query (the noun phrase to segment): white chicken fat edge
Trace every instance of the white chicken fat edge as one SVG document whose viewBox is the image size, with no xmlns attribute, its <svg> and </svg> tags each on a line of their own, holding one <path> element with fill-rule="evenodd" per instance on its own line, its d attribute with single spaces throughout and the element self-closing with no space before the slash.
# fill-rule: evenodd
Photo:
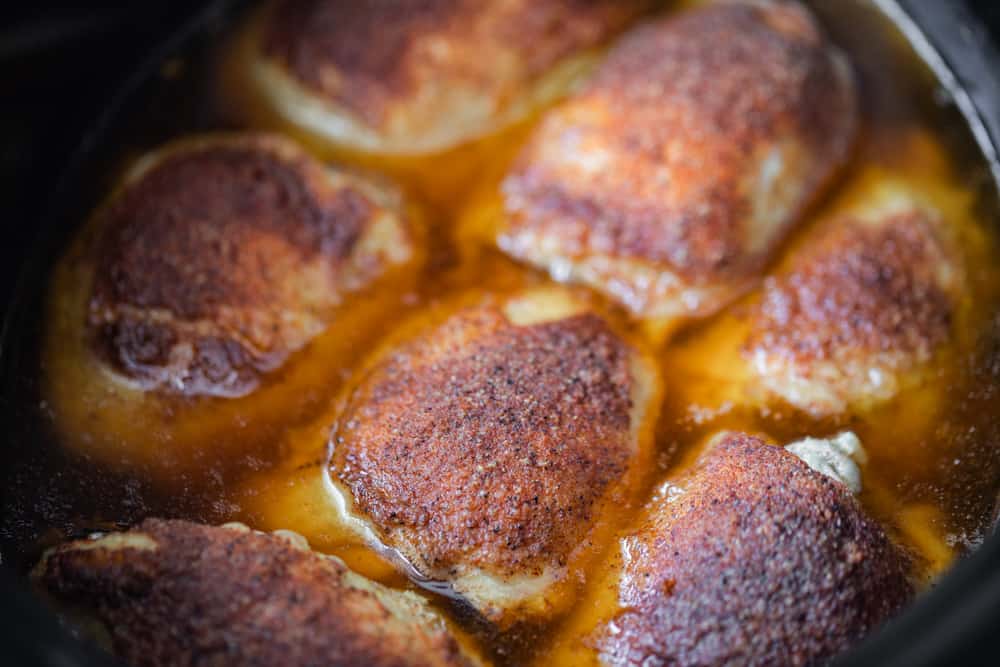
<svg viewBox="0 0 1000 667">
<path fill-rule="evenodd" d="M 859 438 L 853 432 L 847 431 L 828 438 L 817 438 L 807 437 L 787 445 L 785 449 L 799 458 L 814 470 L 844 484 L 856 495 L 862 490 L 862 482 L 859 464 L 864 464 L 867 460 L 867 455 Z"/>
</svg>

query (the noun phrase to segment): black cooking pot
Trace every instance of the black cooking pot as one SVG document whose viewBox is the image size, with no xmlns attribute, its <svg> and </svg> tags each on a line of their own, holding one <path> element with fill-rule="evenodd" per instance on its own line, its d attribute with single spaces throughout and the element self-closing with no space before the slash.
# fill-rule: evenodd
<svg viewBox="0 0 1000 667">
<path fill-rule="evenodd" d="M 50 210 L 37 220 L 20 220 L 16 224 L 33 226 L 42 232 L 34 253 L 24 262 L 18 289 L 4 284 L 2 292 L 12 293 L 0 339 L 0 370 L 4 392 L 17 391 L 30 364 L 30 339 L 38 330 L 37 297 L 52 258 L 78 220 L 78 211 L 92 209 L 94 193 L 100 191 L 102 168 L 114 158 L 119 133 L 140 99 L 147 110 L 153 82 L 165 62 L 177 54 L 207 47 L 224 28 L 239 1 L 223 0 L 211 3 L 140 66 L 88 134 L 52 194 Z M 908 610 L 840 660 L 837 664 L 895 666 L 1000 664 L 995 642 L 1000 629 L 1000 534 L 994 534 L 956 566 Z M 874 4 L 894 22 L 937 76 L 942 87 L 960 111 L 991 168 L 994 187 L 1000 186 L 1000 56 L 983 27 L 963 4 L 954 0 L 874 0 Z M 114 659 L 70 634 L 4 563 L 0 565 L 0 665 L 76 666 L 117 664 Z M 163 127 L 200 129 L 197 109 L 185 105 L 186 91 L 158 91 L 152 94 L 174 95 L 160 106 L 166 116 Z M 4 408 L 3 452 L 27 445 L 13 437 L 20 414 Z M 0 256 L 5 267 L 22 262 L 21 247 L 0 244 Z M 145 125 L 156 131 L 157 121 L 145 118 Z M 178 123 L 177 114 L 191 116 Z"/>
</svg>

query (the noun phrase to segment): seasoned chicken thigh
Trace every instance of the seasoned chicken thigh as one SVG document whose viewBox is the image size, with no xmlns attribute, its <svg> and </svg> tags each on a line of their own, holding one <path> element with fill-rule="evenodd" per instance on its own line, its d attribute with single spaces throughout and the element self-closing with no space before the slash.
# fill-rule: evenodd
<svg viewBox="0 0 1000 667">
<path fill-rule="evenodd" d="M 309 551 L 306 541 L 293 533 L 281 536 L 255 532 L 237 523 L 212 528 L 187 522 L 149 519 L 130 531 L 71 542 L 47 552 L 32 575 L 36 585 L 57 603 L 86 621 L 85 627 L 102 637 L 109 650 L 132 666 L 232 665 L 287 667 L 314 665 L 352 667 L 356 665 L 432 667 L 481 665 L 481 661 L 460 644 L 442 618 L 417 594 L 387 589 L 348 570 L 338 559 Z"/>
<path fill-rule="evenodd" d="M 594 55 L 593 51 L 651 4 L 648 0 L 503 0 L 492 2 L 473 0 L 354 0 L 279 0 L 266 12 L 255 32 L 251 80 L 270 106 L 298 127 L 335 144 L 371 153 L 406 154 L 439 152 L 505 128 L 563 93 Z"/>
<path fill-rule="evenodd" d="M 508 297 L 482 296 L 411 326 L 401 343 L 375 356 L 346 400 L 333 430 L 331 476 L 349 500 L 350 512 L 426 579 L 444 581 L 490 619 L 503 626 L 520 618 L 550 616 L 564 608 L 575 577 L 608 538 L 607 512 L 633 501 L 636 485 L 647 468 L 660 391 L 655 364 L 614 331 L 604 319 L 561 290 L 534 289 Z"/>
<path fill-rule="evenodd" d="M 765 282 L 761 297 L 750 309 L 748 335 L 742 351 L 752 367 L 753 382 L 764 388 L 765 392 L 817 417 L 834 416 L 849 410 L 862 410 L 895 397 L 905 387 L 920 384 L 936 354 L 954 343 L 965 283 L 963 260 L 954 248 L 941 216 L 904 187 L 886 184 L 872 192 L 858 208 L 826 220 L 778 272 Z"/>
<path fill-rule="evenodd" d="M 549 271 L 557 280 L 586 283 L 616 300 L 661 330 L 686 319 L 710 315 L 752 286 L 786 234 L 846 158 L 855 135 L 857 114 L 852 74 L 844 57 L 826 40 L 810 13 L 796 2 L 726 2 L 695 9 L 640 26 L 620 40 L 583 90 L 547 113 L 502 185 L 501 203 L 493 221 L 497 242 L 508 254 Z"/>
<path fill-rule="evenodd" d="M 186 467 L 208 450 L 225 449 L 220 431 L 294 418 L 309 401 L 302 401 L 305 391 L 316 389 L 317 371 L 341 359 L 351 338 L 324 340 L 322 335 L 333 322 L 359 328 L 385 308 L 385 298 L 359 300 L 353 295 L 375 284 L 412 276 L 422 255 L 415 217 L 392 187 L 321 165 L 288 140 L 269 135 L 233 134 L 180 141 L 144 157 L 126 174 L 117 190 L 94 215 L 57 268 L 51 288 L 45 359 L 48 396 L 59 428 L 73 447 L 113 464 Z M 291 364 L 294 357 L 308 347 L 317 357 L 312 369 Z M 286 374 L 281 387 L 271 387 L 269 377 L 280 371 Z M 242 432 L 235 439 L 246 444 L 255 435 Z"/>
<path fill-rule="evenodd" d="M 986 309 L 992 245 L 983 237 L 974 218 L 963 214 L 947 192 L 927 193 L 892 175 L 872 169 L 801 235 L 755 293 L 669 350 L 662 361 L 680 378 L 679 399 L 694 414 L 711 414 L 737 407 L 766 412 L 791 408 L 814 420 L 861 418 L 873 424 L 885 424 L 898 434 L 897 442 L 920 442 L 936 425 L 947 387 L 956 383 L 956 361 L 972 349 L 990 312 Z"/>
<path fill-rule="evenodd" d="M 864 512 L 845 485 L 813 470 L 787 450 L 743 434 L 727 434 L 718 439 L 690 475 L 651 504 L 638 531 L 623 541 L 624 562 L 618 589 L 622 611 L 596 634 L 602 661 L 608 665 L 807 664 L 822 663 L 858 641 L 906 604 L 914 593 L 908 578 L 909 559 Z"/>
</svg>

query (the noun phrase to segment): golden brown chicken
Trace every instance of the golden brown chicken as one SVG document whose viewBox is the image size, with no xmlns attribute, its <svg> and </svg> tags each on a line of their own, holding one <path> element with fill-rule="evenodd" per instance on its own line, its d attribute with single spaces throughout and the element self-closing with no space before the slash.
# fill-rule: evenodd
<svg viewBox="0 0 1000 667">
<path fill-rule="evenodd" d="M 837 415 L 849 410 L 862 410 L 895 397 L 904 387 L 913 387 L 926 380 L 932 359 L 959 338 L 956 329 L 966 289 L 963 261 L 940 214 L 902 187 L 887 185 L 873 192 L 859 209 L 827 219 L 779 272 L 766 281 L 759 301 L 750 309 L 748 334 L 743 351 L 751 365 L 755 380 L 767 393 L 817 417 Z"/>
<path fill-rule="evenodd" d="M 723 406 L 743 406 L 766 411 L 790 407 L 813 419 L 865 419 L 899 421 L 894 415 L 908 415 L 894 430 L 904 440 L 919 441 L 934 423 L 957 358 L 971 347 L 982 318 L 983 292 L 970 278 L 970 267 L 978 266 L 988 245 L 973 250 L 972 225 L 961 217 L 945 219 L 937 205 L 938 197 L 927 197 L 906 183 L 881 172 L 871 172 L 797 241 L 756 294 L 668 352 L 663 362 L 682 379 L 683 402 L 711 411 Z"/>
<path fill-rule="evenodd" d="M 692 10 L 640 26 L 621 39 L 582 91 L 546 114 L 497 192 L 473 204 L 466 223 L 477 234 L 492 234 L 506 253 L 550 272 L 556 280 L 586 283 L 616 300 L 661 331 L 685 319 L 709 315 L 752 286 L 786 234 L 846 158 L 855 135 L 857 114 L 852 74 L 844 57 L 829 43 L 808 11 L 796 2 L 726 2 Z"/>
<path fill-rule="evenodd" d="M 860 640 L 909 601 L 914 593 L 908 578 L 909 559 L 865 513 L 845 485 L 811 469 L 787 450 L 746 435 L 729 433 L 718 439 L 689 476 L 651 504 L 637 532 L 623 540 L 623 569 L 618 587 L 622 611 L 596 634 L 602 661 L 608 665 L 811 664 L 825 661 Z"/>
<path fill-rule="evenodd" d="M 259 533 L 237 523 L 213 528 L 183 521 L 148 520 L 129 531 L 71 542 L 47 552 L 32 575 L 41 590 L 80 621 L 86 631 L 97 635 L 109 650 L 129 664 L 153 667 L 189 665 L 251 665 L 263 667 L 386 665 L 398 667 L 467 666 L 483 664 L 455 636 L 444 620 L 418 595 L 386 588 L 349 571 L 338 559 L 311 552 L 305 540 L 294 534 L 274 535 Z"/>
<path fill-rule="evenodd" d="M 331 478 L 348 500 L 349 513 L 425 578 L 446 582 L 485 616 L 501 625 L 529 617 L 549 617 L 565 608 L 572 592 L 573 579 L 608 540 L 608 511 L 629 504 L 647 468 L 660 391 L 655 366 L 647 356 L 616 333 L 603 318 L 563 291 L 540 288 L 505 297 L 479 295 L 410 324 L 398 342 L 377 354 L 361 372 L 359 384 L 346 396 L 332 434 Z"/>
<path fill-rule="evenodd" d="M 325 389 L 355 337 L 323 335 L 334 322 L 359 335 L 392 301 L 392 297 L 358 298 L 371 285 L 411 279 L 422 255 L 417 221 L 394 188 L 319 164 L 289 141 L 268 135 L 219 135 L 177 142 L 144 157 L 125 176 L 117 190 L 93 216 L 57 268 L 51 285 L 45 349 L 46 393 L 58 427 L 73 448 L 114 465 L 187 466 L 206 463 L 214 455 L 250 454 L 252 441 L 265 439 L 270 425 L 296 419 Z M 279 371 L 284 377 L 279 385 L 270 381 Z M 305 355 L 310 363 L 294 363 Z"/>
<path fill-rule="evenodd" d="M 272 5 L 255 29 L 253 55 L 249 61 L 252 83 L 275 110 L 294 125 L 332 143 L 370 153 L 391 154 L 436 153 L 504 129 L 560 95 L 591 59 L 596 48 L 652 3 L 648 0 L 503 0 L 485 3 L 475 0 L 414 0 L 396 1 L 280 0 Z"/>
</svg>

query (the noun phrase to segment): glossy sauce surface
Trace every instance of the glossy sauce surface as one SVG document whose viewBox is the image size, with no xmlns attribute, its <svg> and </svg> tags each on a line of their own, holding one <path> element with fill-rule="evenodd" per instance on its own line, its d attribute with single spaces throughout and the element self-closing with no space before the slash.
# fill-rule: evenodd
<svg viewBox="0 0 1000 667">
<path fill-rule="evenodd" d="M 792 253 L 815 219 L 851 206 L 871 184 L 891 174 L 932 195 L 944 219 L 957 229 L 970 259 L 969 351 L 937 364 L 947 399 L 940 408 L 928 409 L 930 398 L 917 391 L 907 392 L 861 420 L 815 420 L 793 410 L 736 408 L 737 359 L 721 354 L 743 332 L 723 314 L 682 330 L 658 348 L 666 391 L 657 431 L 656 464 L 643 473 L 643 499 L 683 474 L 697 457 L 705 437 L 725 428 L 765 433 L 780 443 L 852 429 L 860 436 L 869 455 L 861 501 L 895 538 L 914 551 L 924 586 L 985 537 L 991 526 L 1000 474 L 1000 336 L 1000 270 L 996 263 L 998 203 L 988 172 L 961 118 L 899 33 L 867 2 L 809 2 L 834 42 L 848 54 L 857 70 L 863 114 L 862 135 L 847 171 L 812 211 L 784 252 Z M 38 392 L 39 362 L 34 343 L 40 323 L 29 321 L 22 332 L 20 372 L 6 384 L 12 449 L 5 453 L 0 514 L 0 554 L 5 562 L 25 570 L 42 549 L 69 537 L 130 525 L 147 516 L 179 517 L 214 523 L 238 520 L 264 530 L 289 528 L 305 534 L 314 548 L 338 555 L 359 572 L 387 584 L 423 590 L 477 640 L 498 664 L 580 664 L 591 657 L 580 643 L 581 636 L 617 610 L 615 573 L 619 552 L 613 539 L 576 590 L 584 603 L 553 623 L 520 626 L 500 634 L 480 623 L 439 584 L 410 580 L 390 564 L 394 554 L 374 551 L 344 525 L 326 468 L 333 399 L 350 380 L 352 368 L 345 365 L 326 386 L 316 377 L 291 427 L 267 433 L 267 448 L 179 474 L 112 472 L 60 449 L 47 407 Z M 324 366 L 323 355 L 350 336 L 354 359 L 364 360 L 400 322 L 432 305 L 467 290 L 509 291 L 549 282 L 545 275 L 514 263 L 493 249 L 471 246 L 456 228 L 466 210 L 491 194 L 535 119 L 446 153 L 426 157 L 374 159 L 334 149 L 288 127 L 261 109 L 235 75 L 232 61 L 242 50 L 238 21 L 213 38 L 225 48 L 197 46 L 164 69 L 144 105 L 194 105 L 171 120 L 139 114 L 123 126 L 124 140 L 107 158 L 108 167 L 83 199 L 97 203 L 135 156 L 174 136 L 205 129 L 242 128 L 279 130 L 293 135 L 320 158 L 391 173 L 427 211 L 430 224 L 430 260 L 415 281 L 365 295 L 382 317 L 356 332 L 334 328 L 294 355 L 289 365 L 267 378 L 268 384 Z M 629 336 L 643 336 L 641 328 L 621 311 L 580 289 Z M 642 505 L 622 505 L 613 530 L 627 531 Z"/>
</svg>

